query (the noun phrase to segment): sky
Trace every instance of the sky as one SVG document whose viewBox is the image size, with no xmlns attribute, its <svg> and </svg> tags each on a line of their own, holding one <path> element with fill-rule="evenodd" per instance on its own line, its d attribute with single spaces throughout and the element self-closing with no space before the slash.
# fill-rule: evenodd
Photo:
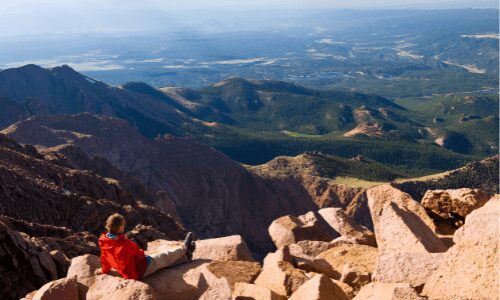
<svg viewBox="0 0 500 300">
<path fill-rule="evenodd" d="M 237 14 L 244 14 L 259 10 L 273 11 L 288 10 L 301 11 L 311 9 L 397 9 L 462 8 L 475 7 L 480 8 L 489 7 L 498 8 L 498 1 L 494 0 L 345 0 L 255 0 L 249 1 L 231 0 L 82 0 L 0 0 L 0 36 L 32 35 L 58 33 L 81 33 L 158 30 L 162 26 L 186 26 L 216 18 L 218 14 L 223 14 L 229 10 L 233 11 Z"/>
</svg>

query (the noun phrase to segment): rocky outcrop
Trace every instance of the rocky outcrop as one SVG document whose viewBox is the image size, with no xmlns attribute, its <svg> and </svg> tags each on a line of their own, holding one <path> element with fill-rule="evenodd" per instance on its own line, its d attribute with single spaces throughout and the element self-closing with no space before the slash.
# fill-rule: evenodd
<svg viewBox="0 0 500 300">
<path fill-rule="evenodd" d="M 433 190 L 427 191 L 422 199 L 421 203 L 426 209 L 437 225 L 437 232 L 443 234 L 452 235 L 456 229 L 463 225 L 464 218 L 472 211 L 482 206 L 491 196 L 479 189 L 461 188 L 463 189 Z"/>
<path fill-rule="evenodd" d="M 424 208 L 409 195 L 395 188 L 388 184 L 385 184 L 368 189 L 367 192 L 368 203 L 375 230 L 375 234 L 378 238 L 379 235 L 377 227 L 379 228 L 382 226 L 377 226 L 384 207 L 387 203 L 392 202 L 396 203 L 398 207 L 411 212 L 419 217 L 425 225 L 426 225 L 433 231 L 435 231 L 435 225 L 432 220 L 427 214 Z"/>
<path fill-rule="evenodd" d="M 418 287 L 425 283 L 427 279 L 443 260 L 443 254 L 447 249 L 440 238 L 435 234 L 425 221 L 429 219 L 422 207 L 408 195 L 389 187 L 382 187 L 387 191 L 391 192 L 387 195 L 392 198 L 385 199 L 373 196 L 381 192 L 374 188 L 376 192 L 368 191 L 369 203 L 372 210 L 372 216 L 374 220 L 378 250 L 377 266 L 373 277 L 373 281 L 388 283 L 404 283 L 414 287 Z M 391 199 L 396 199 L 393 203 Z"/>
<path fill-rule="evenodd" d="M 500 198 L 497 194 L 483 206 L 468 215 L 463 226 L 455 232 L 454 239 L 455 245 L 448 250 L 442 263 L 426 282 L 422 294 L 432 299 L 441 299 L 445 300 L 458 299 L 494 299 L 500 294 L 498 282 L 500 266 L 499 261 L 499 231 L 500 209 Z"/>
<path fill-rule="evenodd" d="M 490 199 L 490 195 L 478 189 L 462 188 L 463 189 L 445 190 L 430 190 L 426 192 L 421 202 L 422 206 L 427 209 L 438 215 L 442 218 L 447 219 L 455 215 L 465 218 L 469 213 L 485 204 Z"/>
<path fill-rule="evenodd" d="M 444 252 L 448 249 L 442 242 L 417 214 L 400 207 L 394 202 L 389 202 L 380 210 L 378 220 L 375 224 L 375 229 L 377 233 L 377 242 L 379 251 L 384 252 Z M 373 217 L 375 218 L 377 211 L 373 211 Z"/>
<path fill-rule="evenodd" d="M 302 284 L 308 280 L 308 278 L 303 271 L 295 268 L 291 263 L 283 261 L 279 261 L 274 264 L 265 264 L 261 273 L 256 279 L 255 284 L 266 287 L 281 296 L 289 296 L 299 288 Z"/>
<path fill-rule="evenodd" d="M 401 208 L 394 202 L 386 203 L 376 224 L 385 227 L 396 226 L 395 234 L 415 228 L 417 233 L 408 238 L 400 238 L 401 247 L 396 247 L 394 241 L 383 239 L 383 249 L 346 241 L 337 243 L 314 241 L 305 241 L 284 246 L 266 256 L 262 268 L 258 262 L 243 260 L 248 256 L 237 254 L 244 243 L 240 236 L 196 241 L 208 250 L 200 251 L 200 258 L 161 270 L 139 281 L 122 279 L 113 271 L 107 275 L 94 275 L 100 264 L 98 256 L 88 255 L 73 258 L 67 278 L 49 283 L 41 289 L 28 294 L 26 298 L 31 299 L 36 295 L 45 294 L 53 287 L 54 292 L 65 289 L 60 285 L 73 279 L 79 299 L 208 299 L 266 299 L 273 300 L 296 299 L 354 299 L 363 300 L 432 299 L 493 299 L 498 293 L 497 280 L 499 267 L 498 258 L 498 222 L 500 215 L 500 197 L 497 196 L 467 216 L 465 225 L 455 232 L 455 245 L 445 253 L 434 253 L 425 247 L 433 233 L 416 214 Z M 180 241 L 156 240 L 148 243 L 148 255 L 179 246 Z M 208 259 L 214 254 L 214 249 L 224 249 L 229 255 L 217 256 L 225 260 Z M 409 219 L 403 213 L 402 217 L 395 213 L 397 209 L 412 215 Z M 427 229 L 427 233 L 421 234 L 422 226 Z M 327 249 L 319 254 L 315 253 L 320 249 Z"/>
</svg>

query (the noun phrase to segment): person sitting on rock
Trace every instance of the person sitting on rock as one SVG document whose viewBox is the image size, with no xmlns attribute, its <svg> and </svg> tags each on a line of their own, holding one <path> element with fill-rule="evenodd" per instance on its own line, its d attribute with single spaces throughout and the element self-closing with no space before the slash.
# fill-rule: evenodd
<svg viewBox="0 0 500 300">
<path fill-rule="evenodd" d="M 114 214 L 109 216 L 106 222 L 106 231 L 99 237 L 99 245 L 101 252 L 101 264 L 102 268 L 97 273 L 109 274 L 111 267 L 114 269 L 125 279 L 138 279 L 143 278 L 161 269 L 171 266 L 190 261 L 192 260 L 192 255 L 195 248 L 193 233 L 189 232 L 181 246 L 177 248 L 151 255 L 145 255 L 144 251 L 135 243 L 127 238 L 124 234 L 125 226 L 125 218 L 119 214 Z"/>
</svg>

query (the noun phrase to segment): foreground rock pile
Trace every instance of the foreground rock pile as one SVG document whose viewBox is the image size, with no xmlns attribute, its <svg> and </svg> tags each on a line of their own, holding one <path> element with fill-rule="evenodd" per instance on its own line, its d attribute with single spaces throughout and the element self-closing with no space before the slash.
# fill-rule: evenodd
<svg viewBox="0 0 500 300">
<path fill-rule="evenodd" d="M 25 299 L 138 299 L 233 299 L 278 300 L 282 299 L 307 300 L 354 299 L 358 300 L 439 299 L 498 299 L 499 260 L 499 239 L 500 197 L 493 196 L 465 212 L 461 207 L 445 206 L 432 206 L 433 210 L 441 209 L 449 213 L 456 210 L 465 215 L 465 222 L 451 237 L 437 234 L 435 222 L 429 216 L 425 208 L 406 194 L 388 184 L 369 189 L 367 193 L 369 207 L 373 221 L 375 233 L 357 224 L 338 209 L 328 208 L 298 216 L 285 216 L 275 220 L 269 227 L 269 233 L 277 248 L 275 252 L 268 254 L 261 263 L 255 261 L 242 238 L 235 236 L 197 241 L 197 249 L 191 262 L 162 270 L 140 281 L 123 279 L 114 273 L 107 275 L 93 275 L 100 266 L 99 257 L 92 255 L 84 255 L 73 258 L 66 277 L 48 283 L 39 289 L 28 294 Z M 153 253 L 178 245 L 178 241 L 156 240 L 148 243 L 146 252 Z M 470 203 L 470 193 L 447 191 L 450 195 L 460 194 L 467 198 L 455 200 Z M 442 190 L 433 192 L 442 196 Z"/>
</svg>

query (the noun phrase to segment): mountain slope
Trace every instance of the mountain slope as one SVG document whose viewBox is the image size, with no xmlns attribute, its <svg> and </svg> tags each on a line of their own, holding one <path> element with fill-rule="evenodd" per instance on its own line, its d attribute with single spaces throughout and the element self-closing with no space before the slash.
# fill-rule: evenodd
<svg viewBox="0 0 500 300">
<path fill-rule="evenodd" d="M 183 233 L 180 226 L 168 215 L 152 207 L 153 202 L 146 192 L 140 194 L 126 189 L 117 181 L 101 177 L 90 171 L 75 169 L 60 162 L 47 159 L 30 146 L 22 146 L 4 135 L 0 135 L 0 183 L 2 198 L 0 205 L 0 214 L 14 218 L 31 222 L 67 227 L 75 231 L 88 231 L 98 234 L 102 229 L 101 215 L 105 215 L 115 211 L 120 211 L 126 215 L 130 225 L 139 224 L 153 225 L 160 230 L 178 237 Z M 43 207 L 52 213 L 48 214 L 39 207 Z M 132 207 L 128 212 L 126 206 Z"/>
<path fill-rule="evenodd" d="M 90 157 L 98 156 L 105 158 L 115 166 L 141 182 L 154 191 L 162 193 L 175 204 L 177 212 L 186 228 L 193 230 L 201 237 L 210 237 L 234 234 L 241 234 L 253 250 L 259 254 L 264 250 L 273 248 L 266 229 L 274 219 L 285 214 L 301 214 L 315 209 L 323 203 L 334 204 L 344 207 L 349 205 L 356 193 L 357 189 L 334 184 L 326 193 L 314 193 L 302 181 L 291 178 L 271 178 L 249 171 L 223 154 L 190 138 L 169 137 L 152 140 L 142 136 L 125 121 L 109 117 L 81 114 L 72 116 L 36 116 L 7 128 L 2 132 L 24 143 L 32 143 L 47 155 L 66 145 L 73 145 L 79 147 Z M 321 177 L 316 176 L 316 190 L 324 190 Z M 157 202 L 157 207 L 161 209 L 162 203 Z"/>
</svg>

